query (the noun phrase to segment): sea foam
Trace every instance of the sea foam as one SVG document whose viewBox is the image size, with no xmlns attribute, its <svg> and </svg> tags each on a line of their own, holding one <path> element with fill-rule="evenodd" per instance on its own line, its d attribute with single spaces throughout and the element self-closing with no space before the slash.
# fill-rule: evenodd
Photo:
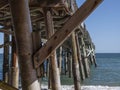
<svg viewBox="0 0 120 90">
<path fill-rule="evenodd" d="M 102 86 L 98 85 L 100 86 L 81 86 L 81 90 L 120 90 L 120 86 Z M 67 86 L 69 85 L 62 85 L 62 90 L 74 90 L 74 86 L 73 85 Z M 42 90 L 47 90 L 47 86 L 45 85 L 40 86 L 42 87 Z"/>
</svg>

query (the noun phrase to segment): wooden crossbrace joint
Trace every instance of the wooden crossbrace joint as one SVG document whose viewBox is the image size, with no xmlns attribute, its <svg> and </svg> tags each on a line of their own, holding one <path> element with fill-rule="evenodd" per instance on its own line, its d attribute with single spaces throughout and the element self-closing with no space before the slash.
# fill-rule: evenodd
<svg viewBox="0 0 120 90">
<path fill-rule="evenodd" d="M 37 68 L 43 63 L 45 59 L 49 57 L 52 52 L 56 49 L 68 38 L 78 25 L 84 21 L 90 14 L 103 0 L 86 0 L 86 2 L 73 14 L 63 26 L 60 30 L 56 31 L 54 35 L 48 40 L 44 46 L 35 53 L 33 57 L 34 61 L 34 62 L 38 63 L 36 65 L 34 65 L 36 69 Z M 35 59 L 37 56 L 38 60 Z"/>
<path fill-rule="evenodd" d="M 4 33 L 9 35 L 13 35 L 14 37 L 14 32 L 10 30 L 11 28 L 11 26 L 7 26 L 7 27 L 0 28 L 0 33 Z"/>
<path fill-rule="evenodd" d="M 12 42 L 8 42 L 3 44 L 2 45 L 1 43 L 0 48 L 3 48 L 5 46 L 9 46 L 10 45 L 11 47 Z"/>
<path fill-rule="evenodd" d="M 13 35 L 14 37 L 14 32 L 12 31 L 4 30 L 0 30 L 1 33 L 4 33 L 9 35 Z"/>
</svg>

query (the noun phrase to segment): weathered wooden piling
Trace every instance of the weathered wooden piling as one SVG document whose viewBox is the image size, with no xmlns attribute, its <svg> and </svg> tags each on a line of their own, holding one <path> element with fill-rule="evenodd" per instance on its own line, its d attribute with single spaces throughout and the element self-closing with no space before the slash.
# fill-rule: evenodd
<svg viewBox="0 0 120 90">
<path fill-rule="evenodd" d="M 93 57 L 93 49 L 90 44 L 89 46 L 88 44 L 88 48 L 89 52 L 88 51 L 89 57 L 91 64 L 92 66 L 94 64 Z"/>
<path fill-rule="evenodd" d="M 52 89 L 52 70 L 51 72 L 52 68 L 51 65 L 52 67 L 51 62 L 49 57 L 48 69 L 48 89 Z"/>
<path fill-rule="evenodd" d="M 4 57 L 3 62 L 3 81 L 7 83 L 8 83 L 9 75 L 9 45 L 5 45 L 4 48 L 4 52 L 3 53 Z M 4 34 L 4 44 L 9 42 L 9 35 L 8 34 Z"/>
<path fill-rule="evenodd" d="M 8 0 L 10 1 L 10 5 L 12 16 L 14 26 L 15 34 L 18 50 L 19 62 L 21 74 L 22 82 L 22 90 L 40 90 L 40 86 L 37 79 L 36 74 L 36 72 L 34 68 L 33 69 L 32 56 L 33 52 L 32 39 L 32 30 L 30 16 L 28 2 L 28 0 Z"/>
<path fill-rule="evenodd" d="M 59 58 L 58 65 L 60 74 L 61 74 L 62 62 L 62 46 L 60 46 L 59 49 Z"/>
<path fill-rule="evenodd" d="M 33 48 L 33 53 L 34 53 L 39 49 L 42 47 L 41 42 L 41 34 L 38 28 L 40 27 L 40 23 L 37 23 L 37 30 L 33 30 L 32 34 Z M 40 78 L 41 74 L 40 69 L 40 67 L 36 69 L 37 73 L 37 77 Z"/>
<path fill-rule="evenodd" d="M 87 56 L 86 53 L 85 45 L 82 35 L 81 37 L 82 47 L 83 53 L 83 57 L 84 61 L 83 59 L 84 64 L 85 74 L 86 77 L 89 77 L 90 73 L 90 69 Z"/>
<path fill-rule="evenodd" d="M 52 79 L 51 77 L 52 81 L 51 79 L 52 83 L 52 90 L 61 90 L 60 79 L 59 69 L 58 66 L 56 56 L 57 58 L 56 53 L 56 51 L 55 51 L 51 54 L 50 58 L 51 62 L 50 60 L 51 65 L 50 63 L 51 67 L 51 73 L 52 77 L 51 75 Z M 47 35 L 48 40 L 54 33 L 54 27 L 53 22 L 52 15 L 50 10 L 52 9 L 49 8 L 44 10 L 45 14 L 45 20 Z"/>
<path fill-rule="evenodd" d="M 72 41 L 73 55 L 73 70 L 74 84 L 75 90 L 81 90 L 80 81 L 80 77 L 79 66 L 77 52 L 77 47 L 75 37 L 75 32 L 73 32 L 71 38 L 72 36 Z"/>
<path fill-rule="evenodd" d="M 68 64 L 69 74 L 69 78 L 73 77 L 72 76 L 72 53 L 70 51 L 68 54 Z"/>
<path fill-rule="evenodd" d="M 16 40 L 14 36 L 12 36 L 12 51 L 11 55 L 12 53 L 11 62 L 11 70 L 10 74 L 11 72 L 9 79 L 10 79 L 10 83 L 13 87 L 18 88 L 19 86 L 19 71 L 18 60 L 18 56 L 16 44 Z"/>
<path fill-rule="evenodd" d="M 67 75 L 68 67 L 68 55 L 66 54 L 68 54 L 65 50 L 65 56 L 64 61 L 64 65 L 65 69 L 64 67 L 65 73 L 65 75 Z"/>
<path fill-rule="evenodd" d="M 77 48 L 77 53 L 79 65 L 80 73 L 81 79 L 84 80 L 85 79 L 85 75 L 83 63 L 81 55 L 80 44 L 78 37 L 78 33 L 76 33 L 75 36 Z"/>
<path fill-rule="evenodd" d="M 97 66 L 96 58 L 95 51 L 95 47 L 94 43 L 91 43 L 91 47 L 93 48 L 93 53 L 92 54 L 93 58 L 93 62 L 96 68 Z"/>
</svg>

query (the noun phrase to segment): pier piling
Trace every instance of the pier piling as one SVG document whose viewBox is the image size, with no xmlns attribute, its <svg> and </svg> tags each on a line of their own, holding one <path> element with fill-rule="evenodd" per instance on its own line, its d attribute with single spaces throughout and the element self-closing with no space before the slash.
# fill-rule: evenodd
<svg viewBox="0 0 120 90">
<path fill-rule="evenodd" d="M 75 32 L 73 32 L 71 36 L 72 37 L 72 41 L 73 55 L 73 70 L 74 84 L 75 90 L 81 90 L 80 81 L 80 77 L 79 66 L 77 52 L 77 47 L 75 37 Z"/>
<path fill-rule="evenodd" d="M 56 50 L 53 52 L 52 53 L 50 56 L 50 60 L 51 70 L 51 78 L 52 86 L 52 90 L 61 90 L 60 80 L 60 76 L 59 72 L 60 74 L 57 62 L 57 61 L 56 57 L 57 58 L 56 54 Z M 54 30 L 53 20 L 52 15 L 50 9 L 46 9 L 44 10 L 45 14 L 45 22 L 46 26 L 47 38 L 48 39 L 53 35 L 55 31 Z"/>
<path fill-rule="evenodd" d="M 28 3 L 28 0 L 8 0 L 10 1 L 10 5 L 12 16 L 14 26 L 15 34 L 17 45 L 19 61 L 20 68 L 22 81 L 22 90 L 40 90 L 40 87 L 36 76 L 36 72 L 34 68 L 33 69 L 32 56 L 33 52 L 32 39 L 32 31 L 30 15 Z"/>
</svg>

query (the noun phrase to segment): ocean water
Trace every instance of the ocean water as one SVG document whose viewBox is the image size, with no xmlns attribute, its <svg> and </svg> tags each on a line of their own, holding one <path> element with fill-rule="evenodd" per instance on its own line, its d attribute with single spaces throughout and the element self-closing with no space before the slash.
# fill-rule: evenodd
<svg viewBox="0 0 120 90">
<path fill-rule="evenodd" d="M 82 83 L 85 85 L 100 85 L 115 86 L 120 86 L 120 53 L 97 53 L 96 55 L 96 59 L 98 66 L 99 67 L 95 68 L 92 66 L 91 70 L 91 74 L 89 78 L 88 78 Z"/>
<path fill-rule="evenodd" d="M 97 52 L 96 57 L 97 65 L 98 65 L 95 69 L 94 64 L 91 68 L 91 73 L 89 74 L 91 74 L 89 78 L 85 79 L 82 83 L 82 90 L 120 90 L 120 53 L 98 53 Z M 67 88 L 61 90 L 73 90 L 73 79 L 72 81 L 69 77 L 68 80 L 66 77 L 62 77 L 62 85 L 72 85 L 70 86 L 66 86 Z M 4 55 L 0 54 L 0 81 L 2 78 L 2 64 L 3 56 Z M 69 82 L 70 80 L 70 84 Z M 47 80 L 46 81 L 47 83 Z"/>
</svg>

